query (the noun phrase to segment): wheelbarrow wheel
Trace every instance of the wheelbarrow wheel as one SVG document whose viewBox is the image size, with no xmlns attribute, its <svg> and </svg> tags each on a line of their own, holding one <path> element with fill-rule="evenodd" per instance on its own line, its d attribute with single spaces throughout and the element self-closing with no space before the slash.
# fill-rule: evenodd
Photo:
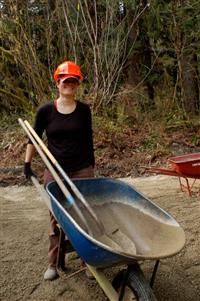
<svg viewBox="0 0 200 301">
<path fill-rule="evenodd" d="M 113 280 L 112 284 L 115 289 L 119 292 L 120 299 L 118 300 L 127 301 L 155 301 L 157 300 L 149 284 L 145 278 L 143 273 L 140 268 L 138 264 L 135 264 L 128 267 L 128 270 L 123 270 L 118 273 Z"/>
</svg>

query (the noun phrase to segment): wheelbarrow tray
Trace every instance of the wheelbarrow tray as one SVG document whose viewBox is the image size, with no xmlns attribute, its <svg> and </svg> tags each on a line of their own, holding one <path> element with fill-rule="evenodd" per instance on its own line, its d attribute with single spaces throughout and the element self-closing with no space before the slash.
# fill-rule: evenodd
<svg viewBox="0 0 200 301">
<path fill-rule="evenodd" d="M 188 177 L 191 176 L 195 178 L 196 176 L 196 178 L 200 177 L 200 153 L 191 153 L 193 154 L 189 154 L 173 157 L 169 158 L 169 163 L 170 161 L 172 170 L 176 172 L 181 175 L 187 175 Z"/>
<path fill-rule="evenodd" d="M 115 223 L 118 228 L 136 244 L 137 254 L 132 254 L 128 248 L 122 252 L 112 248 L 100 241 L 98 237 L 93 237 L 89 235 L 80 224 L 80 222 L 67 207 L 65 198 L 55 181 L 48 184 L 46 190 L 50 197 L 50 201 L 49 208 L 64 231 L 74 248 L 82 259 L 87 263 L 95 267 L 106 267 L 118 264 L 124 264 L 138 260 L 151 259 L 158 259 L 171 256 L 179 252 L 183 247 L 185 243 L 185 236 L 183 230 L 173 217 L 138 191 L 133 187 L 121 181 L 108 178 L 95 178 L 91 179 L 84 179 L 74 180 L 75 184 L 102 222 L 106 230 L 106 234 L 110 234 L 111 224 Z M 90 227 L 94 226 L 89 219 Z"/>
</svg>

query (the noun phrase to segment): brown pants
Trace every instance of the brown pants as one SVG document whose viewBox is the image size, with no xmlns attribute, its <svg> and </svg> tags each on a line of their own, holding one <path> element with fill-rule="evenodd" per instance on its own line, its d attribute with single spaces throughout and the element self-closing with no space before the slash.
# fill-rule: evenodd
<svg viewBox="0 0 200 301">
<path fill-rule="evenodd" d="M 59 239 L 59 235 L 60 231 L 57 225 L 57 222 L 53 215 L 52 215 L 50 211 L 50 223 L 49 242 L 48 259 L 49 267 L 56 268 L 58 257 Z M 94 170 L 92 166 L 73 172 L 69 172 L 68 175 L 71 179 L 76 178 L 90 178 L 94 177 Z M 44 177 L 44 185 L 46 188 L 46 185 L 54 179 L 50 172 L 46 169 L 45 168 Z"/>
</svg>

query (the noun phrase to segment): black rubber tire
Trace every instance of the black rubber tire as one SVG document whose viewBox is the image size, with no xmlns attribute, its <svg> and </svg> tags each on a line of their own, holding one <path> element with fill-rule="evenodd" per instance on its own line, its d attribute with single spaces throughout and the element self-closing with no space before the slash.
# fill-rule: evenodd
<svg viewBox="0 0 200 301">
<path fill-rule="evenodd" d="M 149 284 L 145 278 L 143 273 L 140 268 L 138 264 L 137 263 L 132 265 L 129 268 L 130 270 L 127 277 L 126 285 L 125 290 L 127 286 L 133 293 L 133 295 L 137 301 L 155 301 L 157 300 Z M 119 292 L 122 285 L 124 277 L 126 273 L 126 270 L 122 270 L 117 274 L 113 280 L 112 284 L 114 288 Z"/>
</svg>

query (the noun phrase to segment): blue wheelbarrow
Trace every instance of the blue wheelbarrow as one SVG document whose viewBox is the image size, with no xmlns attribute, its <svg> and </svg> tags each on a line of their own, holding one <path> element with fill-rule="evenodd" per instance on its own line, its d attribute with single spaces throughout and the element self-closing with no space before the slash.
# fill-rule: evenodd
<svg viewBox="0 0 200 301">
<path fill-rule="evenodd" d="M 71 181 L 27 121 L 23 122 L 20 118 L 19 122 L 31 140 L 46 166 L 52 174 L 56 181 L 48 184 L 46 188 L 48 195 L 41 188 L 35 177 L 31 177 L 34 184 L 44 199 L 49 209 L 52 213 L 68 238 L 73 248 L 83 260 L 94 276 L 108 298 L 112 301 L 122 300 L 155 301 L 156 298 L 152 290 L 152 288 L 160 259 L 175 255 L 182 249 L 185 243 L 185 235 L 183 230 L 174 218 L 138 191 L 133 187 L 121 181 L 107 178 L 82 179 Z M 155 260 L 155 264 L 150 282 L 147 282 L 139 265 L 138 262 L 144 260 Z M 114 278 L 112 284 L 107 278 L 101 269 L 111 267 L 117 265 L 127 265 L 127 268 L 120 271 Z M 65 180 L 64 184 L 50 162 L 50 160 Z"/>
<path fill-rule="evenodd" d="M 107 178 L 95 178 L 91 179 L 84 179 L 74 180 L 74 183 L 90 205 L 105 227 L 106 235 L 112 238 L 114 245 L 110 245 L 98 236 L 91 236 L 85 231 L 84 226 L 74 212 L 70 212 L 66 199 L 56 182 L 52 182 L 48 184 L 46 189 L 50 198 L 48 206 L 66 235 L 74 249 L 87 265 L 106 295 L 111 300 L 137 300 L 141 301 L 156 300 L 152 288 L 160 259 L 172 256 L 178 253 L 183 247 L 185 243 L 185 235 L 183 230 L 173 217 L 138 191 L 133 187 L 119 180 Z M 150 282 L 148 283 L 138 263 L 144 260 L 155 260 L 155 264 Z M 116 265 L 127 265 L 127 269 L 122 269 L 114 278 L 112 283 L 108 280 L 103 272 L 103 268 L 108 268 Z M 91 228 L 96 226 L 92 224 L 92 220 L 87 220 Z M 135 247 L 133 251 L 133 243 Z"/>
</svg>

